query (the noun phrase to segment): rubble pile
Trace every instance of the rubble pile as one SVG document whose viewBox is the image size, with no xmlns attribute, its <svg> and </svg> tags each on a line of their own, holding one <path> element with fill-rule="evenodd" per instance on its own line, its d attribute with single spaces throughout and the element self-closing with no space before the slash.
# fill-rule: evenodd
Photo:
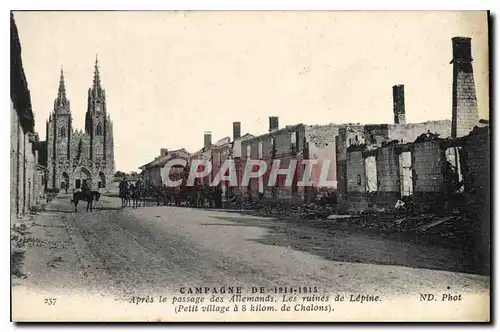
<svg viewBox="0 0 500 332">
<path fill-rule="evenodd" d="M 289 203 L 268 203 L 258 201 L 254 202 L 245 202 L 241 204 L 232 204 L 227 207 L 231 209 L 241 209 L 246 211 L 250 211 L 251 214 L 256 216 L 267 217 L 282 219 L 320 220 L 321 219 L 325 219 L 337 211 L 338 207 L 335 205 L 323 205 L 312 203 L 308 204 L 300 203 L 291 204 Z"/>
<path fill-rule="evenodd" d="M 433 237 L 443 239 L 448 239 L 450 243 L 460 243 L 467 247 L 479 232 L 479 222 L 467 214 L 466 209 L 454 209 L 446 213 L 430 209 L 426 212 L 417 211 L 411 201 L 406 197 L 396 203 L 395 207 L 382 209 L 372 208 L 347 215 L 341 212 L 339 206 L 323 198 L 316 199 L 314 203 L 307 204 L 298 202 L 294 203 L 280 203 L 261 200 L 245 201 L 233 204 L 231 208 L 244 210 L 255 216 L 266 217 L 298 222 L 307 220 L 311 226 L 326 229 L 342 227 L 353 229 L 379 231 L 385 233 L 402 233 L 412 235 Z"/>
<path fill-rule="evenodd" d="M 480 222 L 466 215 L 459 215 L 457 216 L 453 216 L 441 218 L 434 221 L 434 225 L 431 227 L 417 230 L 417 233 L 421 234 L 432 235 L 452 240 L 456 240 L 463 244 L 466 247 L 472 247 L 474 246 L 473 242 L 475 237 L 480 233 Z"/>
<path fill-rule="evenodd" d="M 350 218 L 340 221 L 348 225 L 365 229 L 375 229 L 387 232 L 409 233 L 420 235 L 429 235 L 458 240 L 467 240 L 473 237 L 478 231 L 479 223 L 472 218 L 466 215 L 457 213 L 446 216 L 440 216 L 431 213 L 425 214 L 414 214 L 409 211 L 399 211 L 395 210 L 372 211 L 368 210 L 355 214 Z"/>
<path fill-rule="evenodd" d="M 247 210 L 251 214 L 256 216 L 276 218 L 282 220 L 302 221 L 306 220 L 316 227 L 326 229 L 342 226 L 354 229 L 380 231 L 386 233 L 402 233 L 443 238 L 462 243 L 466 245 L 472 240 L 479 230 L 479 223 L 469 216 L 456 210 L 453 214 L 441 216 L 433 213 L 419 213 L 405 208 L 383 209 L 370 209 L 348 215 L 340 213 L 337 205 L 329 205 L 312 203 L 308 204 L 287 204 L 258 202 L 246 202 L 242 205 L 242 209 Z"/>
</svg>

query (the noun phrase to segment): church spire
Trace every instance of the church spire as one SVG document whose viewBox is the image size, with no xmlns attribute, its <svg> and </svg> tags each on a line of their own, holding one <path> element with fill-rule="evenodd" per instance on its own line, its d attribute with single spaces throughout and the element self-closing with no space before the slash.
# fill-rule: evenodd
<svg viewBox="0 0 500 332">
<path fill-rule="evenodd" d="M 57 110 L 57 112 L 70 112 L 70 103 L 66 95 L 65 83 L 64 78 L 63 67 L 61 66 L 60 76 L 60 80 L 59 85 L 57 97 L 54 101 L 54 110 Z"/>
<path fill-rule="evenodd" d="M 100 81 L 99 69 L 98 64 L 98 57 L 96 53 L 95 69 L 94 72 L 93 89 L 99 91 L 101 90 Z"/>
<path fill-rule="evenodd" d="M 65 84 L 64 79 L 63 67 L 61 65 L 60 79 L 58 93 L 58 100 L 61 105 L 65 103 L 67 99 L 66 96 Z"/>
</svg>

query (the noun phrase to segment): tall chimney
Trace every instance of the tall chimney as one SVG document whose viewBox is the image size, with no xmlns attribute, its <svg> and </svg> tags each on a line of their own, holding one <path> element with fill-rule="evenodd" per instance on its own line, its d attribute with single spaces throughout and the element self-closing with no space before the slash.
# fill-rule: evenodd
<svg viewBox="0 0 500 332">
<path fill-rule="evenodd" d="M 394 123 L 397 124 L 406 124 L 405 109 L 404 87 L 405 86 L 401 84 L 399 85 L 394 85 L 393 88 L 393 103 Z"/>
<path fill-rule="evenodd" d="M 212 145 L 211 140 L 211 132 L 209 131 L 205 131 L 204 136 L 204 147 L 205 149 L 209 149 L 211 146 Z"/>
<path fill-rule="evenodd" d="M 279 118 L 275 116 L 271 116 L 270 118 L 269 116 L 269 132 L 271 132 L 279 129 Z"/>
<path fill-rule="evenodd" d="M 467 136 L 477 124 L 479 120 L 474 79 L 473 72 L 471 50 L 471 38 L 465 37 L 452 37 L 453 57 L 452 62 L 453 66 L 452 109 L 452 122 L 451 135 L 453 138 Z"/>
<path fill-rule="evenodd" d="M 241 137 L 241 122 L 233 122 L 233 141 Z"/>
</svg>

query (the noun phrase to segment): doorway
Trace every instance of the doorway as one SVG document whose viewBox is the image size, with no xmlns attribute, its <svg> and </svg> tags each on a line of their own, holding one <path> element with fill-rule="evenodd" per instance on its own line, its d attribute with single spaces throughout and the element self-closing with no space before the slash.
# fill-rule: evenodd
<svg viewBox="0 0 500 332">
<path fill-rule="evenodd" d="M 400 189 L 401 197 L 410 196 L 413 194 L 413 185 L 412 162 L 412 156 L 410 151 L 404 151 L 399 156 L 399 165 L 400 185 Z"/>
</svg>

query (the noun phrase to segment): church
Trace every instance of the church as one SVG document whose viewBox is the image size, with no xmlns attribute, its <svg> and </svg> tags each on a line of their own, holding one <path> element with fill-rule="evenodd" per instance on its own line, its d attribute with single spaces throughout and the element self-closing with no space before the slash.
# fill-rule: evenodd
<svg viewBox="0 0 500 332">
<path fill-rule="evenodd" d="M 106 108 L 106 99 L 105 90 L 101 85 L 98 62 L 96 57 L 92 87 L 88 89 L 88 97 L 84 131 L 73 128 L 70 102 L 67 98 L 63 70 L 61 72 L 58 94 L 54 102 L 54 108 L 46 124 L 47 140 L 47 165 L 48 171 L 47 188 L 67 189 L 71 191 L 82 187 L 85 183 L 93 190 L 98 190 L 106 188 L 112 183 L 115 170 L 114 158 L 113 125 Z"/>
</svg>

